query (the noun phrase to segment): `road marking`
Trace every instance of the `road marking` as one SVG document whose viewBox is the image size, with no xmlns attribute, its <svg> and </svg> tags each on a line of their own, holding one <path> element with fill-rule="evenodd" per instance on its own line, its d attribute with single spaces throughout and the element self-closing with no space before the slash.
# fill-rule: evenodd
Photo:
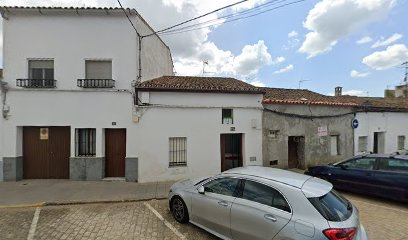
<svg viewBox="0 0 408 240">
<path fill-rule="evenodd" d="M 187 240 L 187 238 L 181 233 L 171 224 L 166 220 L 164 219 L 162 215 L 155 210 L 149 203 L 145 202 L 144 201 L 144 205 L 156 215 L 168 228 L 176 234 L 179 238 L 183 240 Z"/>
<path fill-rule="evenodd" d="M 31 226 L 30 225 L 29 233 L 27 237 L 27 240 L 33 240 L 34 238 L 35 233 L 39 217 L 40 211 L 41 210 L 40 207 L 37 207 L 35 211 Z"/>
<path fill-rule="evenodd" d="M 386 209 L 394 211 L 408 213 L 408 211 L 404 210 L 391 207 L 387 207 L 385 206 L 372 203 L 364 201 L 352 199 L 351 201 L 359 202 L 370 205 Z"/>
</svg>

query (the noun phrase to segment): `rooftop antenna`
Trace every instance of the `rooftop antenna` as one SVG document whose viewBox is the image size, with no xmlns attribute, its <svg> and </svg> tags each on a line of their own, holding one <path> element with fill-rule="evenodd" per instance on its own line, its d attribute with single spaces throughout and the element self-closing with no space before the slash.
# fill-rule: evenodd
<svg viewBox="0 0 408 240">
<path fill-rule="evenodd" d="M 307 79 L 301 79 L 303 80 L 299 80 L 298 83 L 298 89 L 301 89 L 301 85 L 303 82 L 312 81 Z"/>
<path fill-rule="evenodd" d="M 207 65 L 209 65 L 209 61 L 207 60 L 208 61 L 203 61 L 203 63 L 202 76 L 203 76 L 207 73 L 216 73 L 214 72 L 209 72 L 205 71 L 206 64 Z"/>
</svg>

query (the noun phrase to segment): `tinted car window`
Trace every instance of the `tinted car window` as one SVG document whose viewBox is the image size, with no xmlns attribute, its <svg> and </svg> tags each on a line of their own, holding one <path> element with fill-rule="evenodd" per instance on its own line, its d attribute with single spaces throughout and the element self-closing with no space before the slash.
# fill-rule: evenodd
<svg viewBox="0 0 408 240">
<path fill-rule="evenodd" d="M 381 164 L 380 162 L 379 170 L 390 171 L 404 172 L 408 172 L 408 160 L 396 159 L 381 159 Z"/>
<path fill-rule="evenodd" d="M 348 161 L 342 164 L 343 165 L 349 168 L 359 169 L 372 170 L 374 169 L 374 167 L 376 159 L 374 158 L 363 158 L 359 159 L 356 159 Z"/>
<path fill-rule="evenodd" d="M 245 199 L 263 204 L 269 206 L 277 208 L 285 211 L 290 212 L 290 208 L 284 197 L 276 190 L 270 187 L 263 184 L 247 180 L 246 179 L 244 186 L 242 194 L 242 198 Z"/>
<path fill-rule="evenodd" d="M 332 190 L 325 195 L 321 197 L 315 198 L 309 198 L 309 200 L 312 204 L 320 213 L 324 217 L 329 221 L 339 222 L 347 220 L 351 215 L 353 209 L 351 203 L 336 192 L 336 191 Z"/>
<path fill-rule="evenodd" d="M 239 181 L 239 179 L 235 178 L 219 178 L 214 180 L 213 180 L 208 183 L 204 184 L 205 193 L 206 192 L 208 192 L 220 194 L 230 196 L 234 196 L 235 191 L 236 192 Z"/>
</svg>

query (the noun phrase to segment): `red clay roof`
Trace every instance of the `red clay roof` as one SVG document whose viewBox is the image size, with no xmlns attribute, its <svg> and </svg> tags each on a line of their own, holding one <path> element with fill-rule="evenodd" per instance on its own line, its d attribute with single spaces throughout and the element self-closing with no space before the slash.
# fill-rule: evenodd
<svg viewBox="0 0 408 240">
<path fill-rule="evenodd" d="M 272 88 L 263 88 L 265 92 L 263 103 L 266 104 L 293 104 L 297 105 L 299 104 L 316 105 L 339 106 L 357 106 L 357 104 L 353 102 L 343 101 L 338 101 L 332 97 L 320 94 L 309 90 L 303 89 L 294 89 Z"/>
<path fill-rule="evenodd" d="M 208 92 L 231 93 L 242 93 L 259 94 L 263 94 L 264 90 L 239 80 L 233 78 L 215 77 L 205 77 L 183 76 L 165 76 L 139 83 L 135 86 L 138 90 L 159 91 L 171 91 L 198 92 Z"/>
</svg>

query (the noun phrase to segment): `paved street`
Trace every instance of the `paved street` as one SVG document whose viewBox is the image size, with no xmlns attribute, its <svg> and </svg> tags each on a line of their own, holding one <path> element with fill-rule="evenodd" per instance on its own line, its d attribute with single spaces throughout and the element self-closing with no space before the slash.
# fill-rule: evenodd
<svg viewBox="0 0 408 240">
<path fill-rule="evenodd" d="M 31 208 L 12 208 L 0 209 L 0 239 L 104 239 L 192 239 L 196 240 L 217 238 L 190 224 L 181 225 L 175 222 L 167 209 L 167 200 L 150 200 L 152 201 L 125 203 L 97 204 L 54 206 Z M 408 207 L 402 204 L 344 193 L 359 208 L 362 221 L 371 239 L 393 239 L 400 240 L 405 239 L 408 234 Z"/>
</svg>

